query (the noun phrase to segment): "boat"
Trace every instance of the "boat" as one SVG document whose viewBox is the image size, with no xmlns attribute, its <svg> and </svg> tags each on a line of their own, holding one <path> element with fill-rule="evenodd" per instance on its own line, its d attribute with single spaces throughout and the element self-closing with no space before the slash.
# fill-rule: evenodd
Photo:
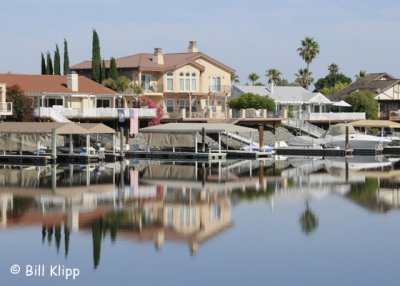
<svg viewBox="0 0 400 286">
<path fill-rule="evenodd" d="M 291 140 L 287 142 L 290 147 L 301 148 L 310 148 L 314 149 L 319 148 L 316 146 L 320 146 L 320 148 L 339 149 L 346 149 L 346 127 L 348 127 L 349 137 L 348 148 L 353 149 L 367 149 L 372 150 L 383 149 L 393 141 L 390 138 L 363 134 L 357 132 L 352 125 L 346 124 L 337 124 L 335 125 L 331 125 L 325 135 L 320 138 L 313 138 L 309 136 L 298 136 Z"/>
</svg>

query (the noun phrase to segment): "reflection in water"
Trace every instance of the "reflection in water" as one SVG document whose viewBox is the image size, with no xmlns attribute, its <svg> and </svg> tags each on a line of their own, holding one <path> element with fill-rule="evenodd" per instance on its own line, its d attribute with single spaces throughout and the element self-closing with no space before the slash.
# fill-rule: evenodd
<svg viewBox="0 0 400 286">
<path fill-rule="evenodd" d="M 235 161 L 211 163 L 145 162 L 128 162 L 91 166 L 74 165 L 39 167 L 17 167 L 3 166 L 0 170 L 0 228 L 25 227 L 37 224 L 42 243 L 55 246 L 57 254 L 64 245 L 64 254 L 67 259 L 70 246 L 71 232 L 78 231 L 92 236 L 93 258 L 93 268 L 98 268 L 101 262 L 101 253 L 105 238 L 109 238 L 114 244 L 120 240 L 132 241 L 136 243 L 152 242 L 156 250 L 161 251 L 166 243 L 178 243 L 187 247 L 190 254 L 194 255 L 203 243 L 218 236 L 232 226 L 231 208 L 245 201 L 265 200 L 272 210 L 283 205 L 306 202 L 305 209 L 299 217 L 293 216 L 293 221 L 299 221 L 303 234 L 310 235 L 319 227 L 319 218 L 308 205 L 324 198 L 329 194 L 338 195 L 370 211 L 385 212 L 400 206 L 399 183 L 400 174 L 395 161 L 384 158 L 359 157 L 355 158 L 310 159 L 300 158 L 278 161 L 271 160 L 259 161 Z"/>
</svg>

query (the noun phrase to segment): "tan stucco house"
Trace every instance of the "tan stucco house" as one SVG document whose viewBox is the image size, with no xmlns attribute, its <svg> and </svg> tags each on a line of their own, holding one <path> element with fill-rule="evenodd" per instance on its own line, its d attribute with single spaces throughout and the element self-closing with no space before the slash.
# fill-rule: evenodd
<svg viewBox="0 0 400 286">
<path fill-rule="evenodd" d="M 190 41 L 187 52 L 177 53 L 163 53 L 161 48 L 155 48 L 153 53 L 141 53 L 116 59 L 117 67 L 120 75 L 128 76 L 132 83 L 141 87 L 143 95 L 154 100 L 157 104 L 163 108 L 167 118 L 193 117 L 218 117 L 223 115 L 226 111 L 226 105 L 227 99 L 230 95 L 231 74 L 235 71 L 233 69 L 211 57 L 199 51 L 196 41 Z M 85 61 L 72 66 L 71 69 L 81 75 L 91 77 L 91 61 Z M 125 101 L 127 108 L 134 103 L 134 98 L 127 95 Z M 105 61 L 106 67 L 109 68 L 109 62 Z"/>
</svg>

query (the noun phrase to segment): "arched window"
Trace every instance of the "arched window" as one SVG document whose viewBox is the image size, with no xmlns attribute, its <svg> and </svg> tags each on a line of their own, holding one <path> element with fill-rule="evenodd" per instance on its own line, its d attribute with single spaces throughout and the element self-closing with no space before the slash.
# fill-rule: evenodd
<svg viewBox="0 0 400 286">
<path fill-rule="evenodd" d="M 166 85 L 166 90 L 169 91 L 173 91 L 173 74 L 172 72 L 168 72 L 167 74 Z"/>
<path fill-rule="evenodd" d="M 189 91 L 191 90 L 190 87 L 190 73 L 186 73 L 185 80 L 185 91 Z"/>
<path fill-rule="evenodd" d="M 196 73 L 192 73 L 191 78 L 191 86 L 190 90 L 193 91 L 197 91 L 197 82 Z"/>
<path fill-rule="evenodd" d="M 185 87 L 184 74 L 181 72 L 179 76 L 179 90 L 181 91 L 185 91 Z"/>
</svg>

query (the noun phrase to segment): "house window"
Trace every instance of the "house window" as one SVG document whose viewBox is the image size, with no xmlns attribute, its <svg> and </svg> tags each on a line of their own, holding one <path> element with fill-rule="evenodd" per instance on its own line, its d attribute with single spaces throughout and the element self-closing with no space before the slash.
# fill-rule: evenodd
<svg viewBox="0 0 400 286">
<path fill-rule="evenodd" d="M 172 99 L 166 99 L 166 106 L 167 112 L 174 112 L 174 100 Z"/>
<path fill-rule="evenodd" d="M 97 99 L 96 102 L 96 107 L 99 108 L 109 108 L 110 106 L 110 99 Z"/>
<path fill-rule="evenodd" d="M 152 79 L 152 76 L 149 74 L 142 74 L 141 79 L 141 88 L 146 92 L 152 91 L 151 83 Z"/>
<path fill-rule="evenodd" d="M 179 102 L 179 110 L 184 109 L 187 111 L 185 112 L 189 112 L 189 99 L 180 99 Z"/>
<path fill-rule="evenodd" d="M 191 86 L 190 90 L 193 91 L 197 91 L 197 82 L 196 73 L 192 73 L 191 78 Z"/>
<path fill-rule="evenodd" d="M 168 72 L 167 74 L 167 78 L 166 83 L 167 81 L 166 90 L 169 91 L 173 91 L 173 74 L 172 72 Z"/>
<path fill-rule="evenodd" d="M 185 91 L 189 91 L 191 90 L 190 87 L 190 74 L 188 73 L 186 73 L 185 80 Z"/>
<path fill-rule="evenodd" d="M 47 98 L 47 105 L 46 107 L 60 106 L 64 106 L 63 101 L 63 99 L 61 98 Z"/>
<path fill-rule="evenodd" d="M 221 77 L 217 76 L 213 76 L 212 78 L 211 76 L 211 89 L 210 87 L 211 92 L 220 92 L 221 90 Z"/>
<path fill-rule="evenodd" d="M 182 73 L 180 73 L 179 80 L 180 85 L 179 88 L 180 91 L 184 91 L 185 89 L 185 81 L 184 74 Z"/>
</svg>

